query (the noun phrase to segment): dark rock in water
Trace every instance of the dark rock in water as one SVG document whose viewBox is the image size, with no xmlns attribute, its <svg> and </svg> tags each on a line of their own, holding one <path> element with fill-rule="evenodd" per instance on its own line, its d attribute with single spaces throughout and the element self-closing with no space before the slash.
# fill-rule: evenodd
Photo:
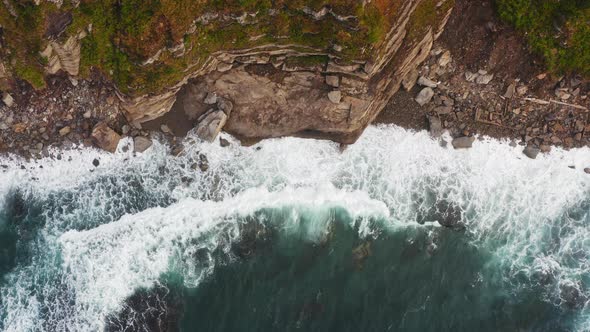
<svg viewBox="0 0 590 332">
<path fill-rule="evenodd" d="M 584 172 L 588 174 L 590 174 L 590 168 L 584 168 Z"/>
<path fill-rule="evenodd" d="M 174 146 L 173 145 L 171 152 L 172 155 L 174 156 L 178 156 L 184 152 L 184 146 L 182 144 L 178 144 Z"/>
<path fill-rule="evenodd" d="M 439 118 L 434 116 L 429 116 L 428 119 L 430 135 L 433 137 L 439 137 L 442 135 L 443 129 L 442 124 Z"/>
<path fill-rule="evenodd" d="M 580 286 L 572 282 L 564 282 L 559 285 L 560 293 L 560 298 L 563 304 L 570 308 L 579 308 L 583 306 L 586 300 L 586 298 L 580 290 Z"/>
<path fill-rule="evenodd" d="M 131 296 L 127 298 L 121 312 L 108 318 L 105 331 L 109 332 L 122 331 L 154 331 L 159 332 L 179 330 L 179 323 L 184 305 L 180 295 L 176 295 L 169 289 L 161 285 L 151 289 L 141 289 Z"/>
<path fill-rule="evenodd" d="M 273 230 L 252 218 L 252 219 L 240 225 L 240 239 L 232 244 L 232 252 L 240 258 L 248 258 L 257 254 L 262 250 L 270 246 L 274 235 Z"/>
<path fill-rule="evenodd" d="M 227 140 L 223 138 L 220 138 L 220 146 L 222 147 L 226 147 L 230 146 L 230 142 Z"/>
<path fill-rule="evenodd" d="M 362 269 L 363 265 L 366 260 L 371 254 L 371 242 L 365 242 L 353 249 L 352 252 L 353 265 L 358 269 Z"/>
<path fill-rule="evenodd" d="M 537 148 L 529 145 L 530 146 L 525 147 L 525 148 L 523 151 L 523 152 L 527 157 L 535 160 L 540 151 L 541 150 Z"/>
<path fill-rule="evenodd" d="M 98 167 L 100 163 L 98 159 L 94 159 L 92 163 L 94 165 L 92 166 Z"/>
<path fill-rule="evenodd" d="M 429 207 L 424 210 L 419 208 L 416 221 L 420 224 L 423 224 L 427 222 L 437 222 L 442 226 L 450 228 L 459 229 L 465 228 L 462 219 L 462 211 L 460 207 L 444 198 L 438 198 L 436 193 L 433 192 L 429 194 L 430 198 L 427 200 L 421 199 L 417 199 L 416 205 L 421 205 Z"/>
<path fill-rule="evenodd" d="M 437 220 L 440 225 L 445 227 L 452 228 L 457 228 L 461 229 L 464 228 L 464 224 L 462 222 L 462 213 L 461 209 L 457 206 L 446 201 L 447 200 L 442 200 L 437 202 L 436 206 L 437 214 Z"/>
<path fill-rule="evenodd" d="M 198 166 L 201 171 L 206 172 L 209 168 L 209 164 L 206 155 L 200 153 L 199 158 Z"/>
<path fill-rule="evenodd" d="M 453 138 L 452 144 L 455 149 L 464 149 L 471 148 L 473 143 L 476 139 L 473 137 L 459 137 L 454 139 Z"/>
</svg>

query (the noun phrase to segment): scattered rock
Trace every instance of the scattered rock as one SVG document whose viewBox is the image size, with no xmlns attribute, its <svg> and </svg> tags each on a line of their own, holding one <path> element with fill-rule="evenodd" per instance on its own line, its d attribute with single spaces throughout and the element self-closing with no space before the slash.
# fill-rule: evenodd
<svg viewBox="0 0 590 332">
<path fill-rule="evenodd" d="M 584 172 L 588 174 L 590 174 L 590 168 L 584 168 Z"/>
<path fill-rule="evenodd" d="M 119 134 L 118 134 L 108 126 L 105 122 L 102 122 L 97 125 L 94 128 L 91 135 L 95 144 L 104 150 L 112 153 L 116 151 L 119 142 L 121 138 Z"/>
<path fill-rule="evenodd" d="M 153 142 L 148 138 L 142 136 L 138 136 L 134 138 L 134 151 L 140 153 L 144 152 L 145 151 L 153 145 Z"/>
<path fill-rule="evenodd" d="M 98 159 L 94 159 L 92 163 L 94 167 L 97 167 L 101 164 L 100 163 Z"/>
<path fill-rule="evenodd" d="M 466 71 L 465 76 L 466 80 L 469 82 L 475 82 L 475 81 L 479 75 L 477 73 L 467 72 Z"/>
<path fill-rule="evenodd" d="M 83 115 L 84 118 L 87 119 L 91 118 L 92 114 L 90 110 L 86 111 Z"/>
<path fill-rule="evenodd" d="M 523 152 L 528 158 L 535 159 L 538 155 L 540 151 L 541 150 L 533 146 L 529 145 L 530 146 L 525 147 L 523 151 Z"/>
<path fill-rule="evenodd" d="M 464 136 L 464 137 L 453 138 L 452 144 L 455 149 L 464 149 L 471 148 L 474 141 L 475 141 L 475 137 L 469 137 Z"/>
<path fill-rule="evenodd" d="M 516 91 L 516 87 L 515 83 L 513 83 L 509 85 L 504 95 L 504 97 L 509 99 L 513 97 Z"/>
<path fill-rule="evenodd" d="M 213 105 L 217 103 L 218 99 L 217 94 L 213 92 L 208 92 L 204 100 L 204 103 L 208 105 Z"/>
<path fill-rule="evenodd" d="M 68 135 L 71 131 L 71 128 L 68 126 L 61 128 L 59 131 L 60 136 L 64 136 Z"/>
<path fill-rule="evenodd" d="M 528 87 L 523 85 L 520 86 L 516 88 L 518 89 L 516 90 L 518 95 L 520 96 L 524 96 L 528 91 Z"/>
<path fill-rule="evenodd" d="M 341 100 L 342 96 L 341 92 L 339 90 L 335 90 L 328 93 L 328 98 L 331 102 L 335 104 L 339 104 Z"/>
<path fill-rule="evenodd" d="M 220 146 L 222 147 L 226 147 L 230 146 L 230 142 L 227 140 L 223 138 L 220 138 Z"/>
<path fill-rule="evenodd" d="M 451 61 L 452 60 L 450 51 L 445 51 L 440 57 L 438 60 L 438 63 L 440 67 L 446 67 Z"/>
<path fill-rule="evenodd" d="M 435 93 L 434 92 L 432 88 L 428 87 L 427 87 L 423 89 L 422 89 L 415 99 L 416 102 L 421 106 L 423 106 L 431 101 Z"/>
<path fill-rule="evenodd" d="M 121 129 L 123 135 L 126 135 L 130 132 L 130 128 L 131 129 L 129 125 L 123 125 Z"/>
<path fill-rule="evenodd" d="M 332 87 L 338 88 L 340 84 L 339 80 L 339 76 L 329 75 L 327 76 L 326 77 L 326 84 Z"/>
<path fill-rule="evenodd" d="M 417 83 L 422 86 L 431 88 L 435 88 L 439 85 L 437 83 L 423 76 L 422 76 L 418 79 Z"/>
<path fill-rule="evenodd" d="M 165 124 L 162 124 L 160 128 L 163 133 L 170 134 L 171 132 L 170 128 Z"/>
<path fill-rule="evenodd" d="M 450 106 L 440 106 L 438 107 L 437 107 L 433 110 L 439 115 L 443 115 L 450 114 L 453 110 L 454 109 Z"/>
<path fill-rule="evenodd" d="M 493 80 L 494 76 L 493 74 L 487 74 L 481 75 L 481 74 L 476 78 L 476 82 L 477 84 L 486 85 L 488 84 Z"/>
<path fill-rule="evenodd" d="M 433 137 L 439 137 L 442 135 L 443 131 L 443 127 L 441 122 L 439 118 L 434 116 L 429 116 L 431 117 L 428 117 L 430 135 Z"/>
<path fill-rule="evenodd" d="M 14 104 L 14 100 L 12 96 L 9 93 L 5 92 L 2 97 L 2 102 L 8 107 L 12 107 Z"/>
<path fill-rule="evenodd" d="M 209 142 L 213 142 L 227 121 L 228 117 L 223 111 L 219 110 L 212 109 L 204 114 L 198 119 L 198 123 L 196 132 L 199 138 Z"/>
</svg>

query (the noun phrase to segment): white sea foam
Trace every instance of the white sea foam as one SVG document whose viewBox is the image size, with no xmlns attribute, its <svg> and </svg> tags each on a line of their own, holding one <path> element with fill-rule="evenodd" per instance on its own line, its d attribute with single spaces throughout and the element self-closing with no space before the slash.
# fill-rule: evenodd
<svg viewBox="0 0 590 332">
<path fill-rule="evenodd" d="M 20 189 L 41 200 L 63 192 L 74 192 L 65 209 L 46 214 L 45 232 L 48 251 L 61 255 L 63 261 L 54 264 L 54 269 L 64 276 L 62 282 L 76 295 L 75 310 L 70 308 L 69 322 L 87 328 L 101 327 L 106 316 L 120 309 L 123 299 L 139 287 L 151 287 L 165 271 L 180 270 L 188 283 L 194 286 L 209 273 L 213 264 L 195 265 L 189 257 L 202 248 L 211 249 L 226 245 L 214 236 L 218 232 L 238 236 L 235 218 L 266 208 L 285 208 L 292 214 L 315 211 L 320 221 L 330 219 L 320 212 L 342 206 L 354 217 L 378 216 L 387 220 L 392 231 L 407 227 L 418 227 L 415 220 L 440 199 L 461 208 L 468 234 L 477 246 L 492 251 L 494 268 L 505 272 L 506 283 L 513 283 L 512 276 L 523 275 L 535 282 L 539 274 L 556 278 L 547 298 L 560 306 L 560 285 L 571 283 L 587 294 L 590 242 L 588 210 L 590 177 L 582 169 L 590 165 L 590 150 L 586 148 L 569 151 L 557 149 L 532 161 L 522 154 L 522 147 L 511 148 L 507 142 L 489 139 L 477 140 L 471 150 L 444 149 L 424 132 L 416 133 L 396 127 L 369 127 L 359 141 L 341 153 L 335 143 L 289 138 L 267 140 L 246 149 L 233 140 L 230 148 L 222 148 L 217 144 L 196 143 L 187 146 L 182 157 L 168 157 L 166 146 L 158 143 L 144 153 L 134 157 L 130 151 L 109 155 L 92 149 L 64 152 L 61 160 L 47 159 L 29 163 L 18 160 L 0 162 L 9 165 L 8 170 L 0 174 L 0 201 L 11 190 Z M 44 329 L 34 318 L 42 306 L 52 306 L 26 294 L 39 285 L 23 275 L 46 268 L 47 262 L 41 260 L 26 268 L 19 268 L 9 278 L 11 283 L 0 290 L 3 300 L 1 309 L 7 312 L 4 322 L 5 329 L 18 331 Z M 128 194 L 138 188 L 145 192 L 144 197 L 161 199 L 166 207 L 124 209 L 139 199 Z M 210 169 L 205 173 L 191 169 L 191 164 L 199 160 L 199 154 L 206 154 Z M 310 238 L 326 229 L 319 227 L 309 232 Z M 585 325 L 587 311 L 580 313 L 581 326 Z M 93 158 L 101 159 L 99 168 L 92 167 Z"/>
</svg>

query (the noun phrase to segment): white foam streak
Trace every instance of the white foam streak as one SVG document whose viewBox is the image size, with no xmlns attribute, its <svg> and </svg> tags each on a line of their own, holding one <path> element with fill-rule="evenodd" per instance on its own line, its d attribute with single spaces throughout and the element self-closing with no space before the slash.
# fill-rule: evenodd
<svg viewBox="0 0 590 332">
<path fill-rule="evenodd" d="M 9 170 L 0 173 L 0 203 L 11 189 L 25 190 L 35 197 L 43 198 L 53 193 L 76 192 L 67 212 L 49 214 L 45 229 L 56 252 L 62 252 L 63 263 L 59 268 L 71 279 L 65 280 L 76 293 L 77 313 L 70 318 L 85 327 L 104 324 L 104 318 L 120 308 L 122 301 L 138 287 L 149 287 L 164 273 L 172 269 L 183 271 L 186 281 L 196 286 L 213 265 L 198 266 L 187 261 L 201 248 L 210 249 L 223 245 L 214 235 L 223 231 L 233 236 L 238 235 L 234 219 L 266 208 L 277 209 L 288 207 L 293 214 L 313 210 L 320 214 L 330 208 L 343 207 L 354 217 L 360 218 L 377 216 L 387 218 L 393 231 L 407 225 L 415 227 L 418 219 L 440 200 L 459 206 L 473 244 L 485 250 L 491 250 L 494 258 L 490 264 L 505 272 L 508 283 L 515 274 L 523 273 L 532 280 L 539 274 L 552 274 L 557 280 L 555 285 L 565 282 L 581 283 L 588 275 L 590 260 L 584 253 L 590 251 L 590 227 L 587 214 L 567 215 L 573 210 L 588 209 L 590 177 L 582 168 L 590 166 L 590 150 L 586 148 L 567 151 L 556 148 L 549 154 L 530 160 L 522 154 L 522 147 L 512 148 L 507 142 L 488 139 L 476 140 L 471 150 L 444 149 L 424 132 L 416 133 L 396 127 L 369 127 L 359 141 L 341 154 L 336 143 L 290 138 L 266 140 L 253 147 L 242 147 L 230 136 L 231 147 L 221 148 L 218 143 L 198 143 L 187 145 L 183 156 L 176 158 L 168 156 L 166 147 L 158 143 L 144 153 L 134 157 L 130 151 L 111 155 L 91 149 L 63 152 L 61 160 L 47 159 L 25 163 L 21 160 L 8 160 Z M 124 215 L 128 195 L 138 187 L 145 192 L 145 197 L 162 197 L 177 202 L 165 208 L 154 207 L 138 213 Z M 9 327 L 18 326 L 21 330 L 36 329 L 26 324 L 24 312 L 32 313 L 34 305 L 8 299 L 14 303 L 4 324 Z M 208 157 L 209 171 L 203 172 L 190 168 L 201 152 Z M 26 293 L 32 284 L 15 279 L 14 288 Z M 130 185 L 127 175 L 140 178 L 139 184 Z M 95 157 L 101 161 L 95 170 L 91 162 Z M 3 296 L 14 296 L 4 288 L 0 290 Z M 91 224 L 92 220 L 101 220 L 102 225 Z M 310 238 L 323 228 L 309 232 Z M 363 235 L 372 231 L 365 225 Z M 107 177 L 115 177 L 108 182 L 100 180 Z M 183 176 L 191 181 L 179 181 Z M 285 220 L 297 220 L 296 215 Z"/>
<path fill-rule="evenodd" d="M 169 269 L 174 260 L 186 261 L 195 260 L 192 254 L 203 248 L 212 251 L 220 241 L 214 237 L 208 239 L 202 235 L 209 233 L 222 222 L 249 215 L 266 208 L 279 209 L 289 207 L 295 213 L 300 209 L 322 210 L 346 206 L 352 217 L 388 217 L 388 210 L 382 202 L 374 201 L 362 192 L 347 193 L 330 186 L 317 190 L 309 188 L 289 189 L 279 192 L 270 192 L 264 188 L 248 190 L 230 199 L 221 202 L 201 201 L 189 198 L 165 208 L 153 208 L 135 215 L 127 215 L 116 222 L 100 226 L 88 231 L 71 231 L 63 235 L 59 241 L 62 246 L 63 267 L 71 277 L 70 283 L 78 297 L 76 312 L 87 312 L 82 316 L 95 318 L 85 322 L 76 322 L 79 328 L 95 330 L 105 328 L 91 324 L 103 323 L 108 314 L 119 311 L 125 298 L 131 295 L 136 288 L 153 286 L 161 275 Z M 185 276 L 189 285 L 197 285 L 210 271 L 205 269 L 194 276 Z M 200 239 L 199 243 L 194 243 L 193 239 Z M 228 223 L 235 227 L 235 223 Z"/>
</svg>

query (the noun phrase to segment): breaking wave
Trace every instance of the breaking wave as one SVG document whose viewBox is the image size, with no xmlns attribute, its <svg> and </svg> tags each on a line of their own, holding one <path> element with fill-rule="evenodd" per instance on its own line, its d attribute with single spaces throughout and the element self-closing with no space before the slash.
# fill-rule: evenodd
<svg viewBox="0 0 590 332">
<path fill-rule="evenodd" d="M 522 155 L 522 147 L 513 148 L 506 142 L 485 138 L 476 141 L 470 150 L 445 149 L 423 132 L 414 132 L 391 126 L 369 127 L 358 142 L 342 151 L 332 142 L 286 138 L 267 140 L 251 147 L 243 147 L 230 136 L 231 146 L 224 148 L 188 137 L 183 155 L 172 157 L 167 146 L 157 142 L 146 153 L 134 155 L 128 140 L 122 142 L 116 155 L 89 149 L 53 152 L 54 156 L 30 162 L 12 156 L 0 160 L 0 329 L 5 331 L 128 330 L 149 330 L 149 323 L 141 321 L 141 311 L 121 317 L 120 313 L 139 310 L 128 301 L 141 290 L 178 287 L 205 294 L 225 270 L 248 261 L 257 266 L 262 258 L 252 258 L 264 229 L 277 233 L 272 243 L 291 243 L 268 251 L 296 250 L 301 243 L 331 248 L 324 257 L 353 257 L 354 266 L 339 274 L 396 273 L 406 284 L 396 286 L 422 290 L 381 318 L 390 315 L 387 322 L 358 326 L 370 329 L 463 330 L 469 328 L 457 317 L 442 325 L 427 326 L 424 318 L 412 317 L 417 312 L 440 312 L 436 300 L 445 278 L 465 277 L 465 283 L 447 285 L 452 310 L 465 301 L 463 310 L 498 310 L 494 319 L 505 324 L 481 329 L 590 330 L 590 217 L 590 177 L 582 170 L 590 164 L 590 149 L 556 150 L 533 161 Z M 400 256 L 430 267 L 431 280 L 414 280 L 418 266 L 399 263 Z M 461 288 L 467 285 L 481 293 L 475 303 L 462 299 Z M 292 319 L 294 326 L 301 326 L 307 308 Z M 339 247 L 338 238 L 354 237 L 349 247 Z M 518 316 L 524 311 L 535 317 L 528 320 Z M 199 171 L 199 163 L 207 162 L 208 171 Z M 327 299 L 336 314 L 342 309 Z M 358 301 L 362 301 L 362 293 L 351 291 Z M 205 324 L 206 316 L 198 318 L 198 324 Z M 376 284 L 391 287 L 385 279 Z M 308 325 L 307 329 L 320 329 L 318 325 Z M 290 324 L 286 315 L 281 326 Z M 431 282 L 440 277 L 440 285 Z M 94 158 L 101 164 L 93 167 Z M 271 254 L 263 250 L 260 257 Z"/>
</svg>

